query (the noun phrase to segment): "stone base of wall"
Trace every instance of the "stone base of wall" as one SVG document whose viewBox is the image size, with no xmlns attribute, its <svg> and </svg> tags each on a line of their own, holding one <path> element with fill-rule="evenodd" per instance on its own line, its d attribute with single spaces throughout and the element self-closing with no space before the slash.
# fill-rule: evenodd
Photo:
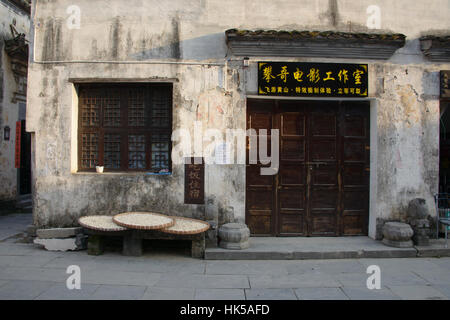
<svg viewBox="0 0 450 320">
<path fill-rule="evenodd" d="M 408 223 L 407 221 L 403 221 L 393 220 L 389 219 L 377 218 L 376 223 L 376 235 L 375 239 L 377 240 L 381 240 L 383 239 L 383 235 L 382 230 L 385 223 L 390 222 L 401 222 Z M 434 217 L 428 216 L 427 218 L 429 222 L 430 226 L 429 230 L 428 235 L 430 239 L 436 239 L 436 218 Z"/>
</svg>

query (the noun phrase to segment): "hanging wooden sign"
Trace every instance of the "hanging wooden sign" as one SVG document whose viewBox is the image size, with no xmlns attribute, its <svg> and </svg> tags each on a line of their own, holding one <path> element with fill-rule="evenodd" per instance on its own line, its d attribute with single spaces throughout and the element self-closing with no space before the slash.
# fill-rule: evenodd
<svg viewBox="0 0 450 320">
<path fill-rule="evenodd" d="M 440 97 L 443 98 L 447 99 L 450 98 L 450 71 L 440 71 Z"/>
<path fill-rule="evenodd" d="M 17 121 L 16 124 L 16 128 L 15 155 L 15 168 L 20 168 L 21 166 L 21 136 L 22 128 L 21 121 Z"/>
<path fill-rule="evenodd" d="M 187 204 L 204 204 L 204 158 L 185 158 L 185 191 L 184 202 Z"/>
</svg>

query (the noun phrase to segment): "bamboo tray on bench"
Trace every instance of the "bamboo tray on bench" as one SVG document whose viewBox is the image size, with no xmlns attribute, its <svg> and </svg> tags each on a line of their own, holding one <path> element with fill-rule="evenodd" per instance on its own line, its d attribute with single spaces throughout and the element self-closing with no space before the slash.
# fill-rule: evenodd
<svg viewBox="0 0 450 320">
<path fill-rule="evenodd" d="M 159 231 L 166 233 L 185 235 L 203 233 L 201 232 L 207 231 L 210 227 L 209 223 L 200 220 L 189 218 L 173 216 L 171 218 L 175 219 L 175 223 L 173 226 L 164 228 Z"/>
<path fill-rule="evenodd" d="M 83 227 L 90 229 L 99 231 L 114 232 L 122 231 L 127 230 L 127 228 L 120 226 L 113 222 L 112 216 L 102 215 L 95 215 L 93 216 L 85 216 L 78 219 L 79 224 Z"/>
<path fill-rule="evenodd" d="M 166 215 L 158 213 L 148 212 L 127 212 L 118 214 L 113 217 L 113 222 L 120 226 L 132 229 L 147 230 L 152 230 L 165 228 L 173 226 L 175 223 L 174 219 Z"/>
</svg>

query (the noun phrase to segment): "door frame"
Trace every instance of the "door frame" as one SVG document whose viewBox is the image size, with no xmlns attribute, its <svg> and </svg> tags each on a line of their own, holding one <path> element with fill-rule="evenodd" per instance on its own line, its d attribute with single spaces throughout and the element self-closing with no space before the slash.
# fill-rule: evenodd
<svg viewBox="0 0 450 320">
<path fill-rule="evenodd" d="M 334 98 L 296 97 L 270 96 L 248 95 L 247 94 L 245 106 L 246 125 L 247 127 L 248 107 L 248 100 L 283 100 L 306 101 L 344 101 L 367 102 L 369 103 L 369 146 L 370 144 L 369 163 L 370 172 L 369 179 L 369 198 L 367 224 L 368 236 L 373 239 L 377 239 L 376 225 L 379 214 L 378 212 L 377 195 L 378 173 L 377 169 L 378 147 L 378 127 L 377 118 L 379 105 L 377 98 Z M 244 192 L 245 210 L 244 215 L 246 224 L 248 220 L 247 207 L 247 177 L 246 166 L 245 169 L 245 181 Z M 251 234 L 256 237 L 273 236 L 274 232 L 270 235 L 261 235 Z"/>
</svg>

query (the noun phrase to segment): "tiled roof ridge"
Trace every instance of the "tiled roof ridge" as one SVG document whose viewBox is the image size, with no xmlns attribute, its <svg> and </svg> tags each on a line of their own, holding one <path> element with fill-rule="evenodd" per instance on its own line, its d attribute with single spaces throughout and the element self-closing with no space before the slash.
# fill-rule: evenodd
<svg viewBox="0 0 450 320">
<path fill-rule="evenodd" d="M 450 35 L 436 36 L 438 35 L 426 35 L 421 37 L 418 39 L 422 41 L 427 40 L 434 40 L 444 42 L 449 42 L 450 40 Z"/>
<path fill-rule="evenodd" d="M 395 40 L 404 41 L 406 37 L 405 35 L 399 33 L 391 34 L 386 33 L 382 34 L 376 33 L 363 33 L 349 32 L 327 31 L 309 31 L 305 30 L 301 31 L 297 30 L 288 31 L 284 30 L 261 30 L 261 29 L 253 31 L 251 30 L 230 29 L 225 31 L 226 36 L 249 37 L 271 37 L 275 36 L 278 38 L 303 39 L 313 39 L 317 40 L 324 39 L 355 39 L 378 40 Z"/>
</svg>

